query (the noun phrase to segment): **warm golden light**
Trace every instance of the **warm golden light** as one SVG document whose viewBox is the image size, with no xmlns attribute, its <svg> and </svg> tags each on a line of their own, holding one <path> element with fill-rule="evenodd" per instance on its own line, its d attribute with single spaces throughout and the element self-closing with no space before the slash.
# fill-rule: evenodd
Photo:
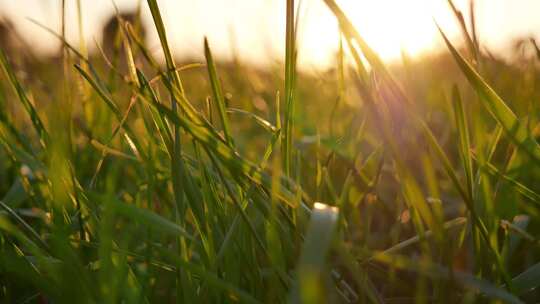
<svg viewBox="0 0 540 304">
<path fill-rule="evenodd" d="M 163 9 L 163 18 L 168 30 L 171 48 L 176 55 L 203 60 L 202 39 L 207 36 L 212 45 L 216 58 L 229 60 L 236 51 L 242 60 L 253 64 L 262 65 L 282 60 L 284 55 L 285 17 L 285 1 L 211 0 L 158 0 Z M 335 0 L 351 20 L 367 43 L 386 61 L 399 61 L 403 50 L 408 56 L 417 57 L 434 49 L 445 50 L 435 26 L 434 18 L 453 41 L 460 43 L 461 34 L 446 0 Z M 487 47 L 492 51 L 502 52 L 512 38 L 535 34 L 540 26 L 540 18 L 535 18 L 540 6 L 540 1 L 532 0 L 499 1 L 485 0 L 475 0 L 477 31 L 483 46 Z M 301 3 L 298 34 L 299 54 L 299 67 L 327 68 L 335 65 L 335 54 L 338 48 L 339 37 L 336 20 L 322 0 L 296 0 L 297 6 Z M 36 53 L 51 55 L 58 50 L 59 42 L 27 19 L 31 18 L 54 30 L 59 32 L 59 1 L 26 0 L 20 1 L 0 0 L 0 14 L 10 12 L 5 16 L 11 19 L 25 40 L 35 46 Z M 101 41 L 101 26 L 115 10 L 110 0 L 81 1 L 82 7 L 85 39 L 89 50 L 95 50 L 95 41 Z M 76 1 L 66 1 L 68 24 L 77 24 Z M 132 10 L 139 1 L 133 0 L 114 0 L 120 11 Z M 66 28 L 68 40 L 77 47 L 79 40 L 77 26 Z M 148 44 L 153 49 L 160 45 L 156 33 L 149 29 Z M 468 19 L 468 0 L 453 0 L 456 5 Z M 143 0 L 143 23 L 151 29 L 152 22 L 146 4 Z"/>
<path fill-rule="evenodd" d="M 334 206 L 330 206 L 323 203 L 317 202 L 315 202 L 313 206 L 315 210 L 329 210 L 333 212 L 337 212 L 338 208 Z"/>
<path fill-rule="evenodd" d="M 438 37 L 434 19 L 446 26 L 451 17 L 445 1 L 407 0 L 409 1 L 396 0 L 359 1 L 351 0 L 347 1 L 337 1 L 359 32 L 371 47 L 385 60 L 394 60 L 399 58 L 402 52 L 412 56 L 431 50 L 437 45 Z M 307 56 L 319 58 L 319 62 L 324 60 L 321 48 L 316 45 L 337 45 L 338 38 L 337 25 L 334 17 L 330 15 L 324 5 L 313 5 L 313 8 L 307 10 L 304 31 L 308 34 L 304 41 L 304 50 Z"/>
<path fill-rule="evenodd" d="M 323 210 L 327 208 L 327 205 L 323 204 L 324 203 L 315 202 L 314 205 L 314 209 L 316 209 Z"/>
<path fill-rule="evenodd" d="M 350 1 L 350 6 L 351 18 L 360 31 L 364 33 L 365 38 L 380 55 L 384 58 L 389 58 L 398 57 L 402 50 L 411 55 L 415 55 L 430 48 L 434 45 L 436 34 L 433 19 L 433 6 L 428 5 L 429 1 L 421 0 L 411 0 L 407 1 Z"/>
</svg>

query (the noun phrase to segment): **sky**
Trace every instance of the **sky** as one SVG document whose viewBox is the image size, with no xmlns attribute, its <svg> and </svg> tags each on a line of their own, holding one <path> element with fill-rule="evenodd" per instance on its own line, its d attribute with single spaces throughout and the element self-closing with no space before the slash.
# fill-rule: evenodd
<svg viewBox="0 0 540 304">
<path fill-rule="evenodd" d="M 284 49 L 285 15 L 285 0 L 158 0 L 167 30 L 171 46 L 176 54 L 198 60 L 203 56 L 203 37 L 207 35 L 216 58 L 231 59 L 234 53 L 245 61 L 262 65 L 283 59 Z M 403 51 L 413 57 L 442 49 L 442 42 L 435 26 L 434 19 L 455 43 L 462 41 L 459 30 L 448 7 L 447 0 L 337 0 L 367 42 L 387 61 L 398 61 Z M 518 37 L 540 37 L 540 0 L 476 0 L 477 27 L 481 43 L 493 52 L 503 54 L 513 40 Z M 299 65 L 305 67 L 325 67 L 331 65 L 339 43 L 337 23 L 322 0 L 296 0 L 300 3 L 299 16 Z M 58 49 L 58 41 L 27 19 L 33 19 L 59 32 L 60 24 L 60 0 L 0 0 L 0 14 L 9 17 L 21 34 L 37 53 L 49 54 Z M 100 32 L 104 24 L 114 11 L 113 0 L 85 0 L 81 0 L 83 19 L 83 33 L 90 49 L 95 49 L 95 42 L 102 42 Z M 78 33 L 76 0 L 67 0 L 67 39 L 74 45 L 78 45 Z M 146 2 L 142 1 L 143 22 L 148 28 L 148 45 L 159 55 L 159 45 Z M 139 0 L 114 0 L 120 10 L 134 10 Z M 455 4 L 468 15 L 468 0 L 454 0 Z"/>
</svg>

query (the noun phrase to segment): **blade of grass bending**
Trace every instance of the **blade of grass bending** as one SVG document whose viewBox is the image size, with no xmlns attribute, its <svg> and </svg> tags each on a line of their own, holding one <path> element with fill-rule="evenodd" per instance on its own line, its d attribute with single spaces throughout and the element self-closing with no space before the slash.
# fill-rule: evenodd
<svg viewBox="0 0 540 304">
<path fill-rule="evenodd" d="M 338 208 L 319 203 L 315 203 L 312 210 L 310 222 L 305 237 L 296 271 L 297 279 L 297 286 L 294 287 L 289 296 L 290 303 L 317 303 L 324 302 L 323 296 L 316 291 L 322 290 L 319 285 L 323 282 L 321 277 L 325 271 L 326 257 L 331 246 L 338 219 Z"/>
<path fill-rule="evenodd" d="M 103 144 L 98 141 L 94 139 L 90 140 L 90 144 L 98 150 L 104 153 L 131 160 L 135 161 L 139 161 L 138 160 L 135 156 L 129 155 L 121 151 L 115 149 Z"/>
<path fill-rule="evenodd" d="M 208 41 L 206 37 L 204 39 L 204 46 L 205 56 L 207 63 L 207 68 L 211 84 L 214 102 L 216 103 L 219 113 L 222 125 L 224 131 L 225 137 L 229 145 L 233 145 L 233 140 L 231 136 L 229 121 L 227 115 L 225 100 L 223 96 L 223 92 L 221 86 L 217 73 L 215 65 Z"/>
<path fill-rule="evenodd" d="M 234 108 L 228 108 L 227 111 L 229 113 L 234 113 L 241 114 L 247 116 L 251 118 L 266 130 L 272 133 L 274 133 L 278 132 L 278 128 L 270 123 L 270 122 L 259 116 L 251 112 L 240 109 Z"/>
<path fill-rule="evenodd" d="M 480 99 L 491 114 L 503 128 L 509 138 L 520 148 L 525 152 L 538 164 L 540 164 L 540 146 L 533 137 L 529 133 L 527 126 L 519 120 L 513 112 L 497 94 L 482 78 L 466 60 L 461 56 L 448 39 L 440 27 L 438 27 L 441 34 L 447 46 L 458 65 L 476 92 L 481 97 Z"/>
</svg>

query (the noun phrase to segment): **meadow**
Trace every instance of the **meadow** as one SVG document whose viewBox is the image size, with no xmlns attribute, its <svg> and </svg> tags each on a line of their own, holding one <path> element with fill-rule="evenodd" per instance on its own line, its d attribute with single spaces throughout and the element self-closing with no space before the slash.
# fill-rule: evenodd
<svg viewBox="0 0 540 304">
<path fill-rule="evenodd" d="M 43 34 L 63 42 L 60 57 L 45 60 L 24 58 L 24 54 L 0 45 L 0 303 L 536 303 L 540 298 L 540 146 L 537 141 L 540 136 L 540 51 L 533 40 L 524 39 L 515 47 L 513 60 L 503 60 L 485 48 L 474 34 L 474 18 L 466 21 L 457 7 L 450 5 L 463 34 L 460 41 L 449 41 L 441 28 L 446 50 L 414 59 L 406 56 L 399 64 L 385 64 L 366 42 L 334 0 L 323 0 L 339 22 L 341 38 L 333 67 L 313 74 L 297 69 L 297 17 L 294 0 L 287 0 L 284 60 L 264 68 L 244 63 L 241 57 L 231 62 L 215 61 L 210 41 L 204 40 L 205 62 L 178 61 L 171 51 L 157 0 L 147 0 L 141 9 L 150 10 L 160 41 L 163 62 L 145 45 L 139 20 L 120 15 L 109 45 L 89 56 L 83 40 L 78 46 L 67 43 L 63 34 L 42 27 Z"/>
</svg>

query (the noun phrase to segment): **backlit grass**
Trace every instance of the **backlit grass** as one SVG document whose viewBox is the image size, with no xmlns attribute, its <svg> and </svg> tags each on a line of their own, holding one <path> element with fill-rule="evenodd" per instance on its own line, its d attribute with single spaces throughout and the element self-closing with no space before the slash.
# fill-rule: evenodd
<svg viewBox="0 0 540 304">
<path fill-rule="evenodd" d="M 460 49 L 440 31 L 448 49 L 446 53 L 418 59 L 404 58 L 402 64 L 386 65 L 370 47 L 333 0 L 323 0 L 339 22 L 341 34 L 335 68 L 315 74 L 298 71 L 295 61 L 303 54 L 296 48 L 298 17 L 294 0 L 287 0 L 284 62 L 265 69 L 240 62 L 224 63 L 215 60 L 210 41 L 204 39 L 205 62 L 177 62 L 169 48 L 167 33 L 157 0 L 149 0 L 139 10 L 150 10 L 165 60 L 163 66 L 142 41 L 140 24 L 118 17 L 119 29 L 112 47 L 89 57 L 83 40 L 77 48 L 64 41 L 63 34 L 40 29 L 63 42 L 62 58 L 55 61 L 34 61 L 23 64 L 17 54 L 5 50 L 0 53 L 0 298 L 3 303 L 279 303 L 520 303 L 537 301 L 540 282 L 540 183 L 539 70 L 536 56 L 508 64 L 486 53 L 455 6 L 449 6 L 463 30 L 465 49 Z"/>
</svg>

